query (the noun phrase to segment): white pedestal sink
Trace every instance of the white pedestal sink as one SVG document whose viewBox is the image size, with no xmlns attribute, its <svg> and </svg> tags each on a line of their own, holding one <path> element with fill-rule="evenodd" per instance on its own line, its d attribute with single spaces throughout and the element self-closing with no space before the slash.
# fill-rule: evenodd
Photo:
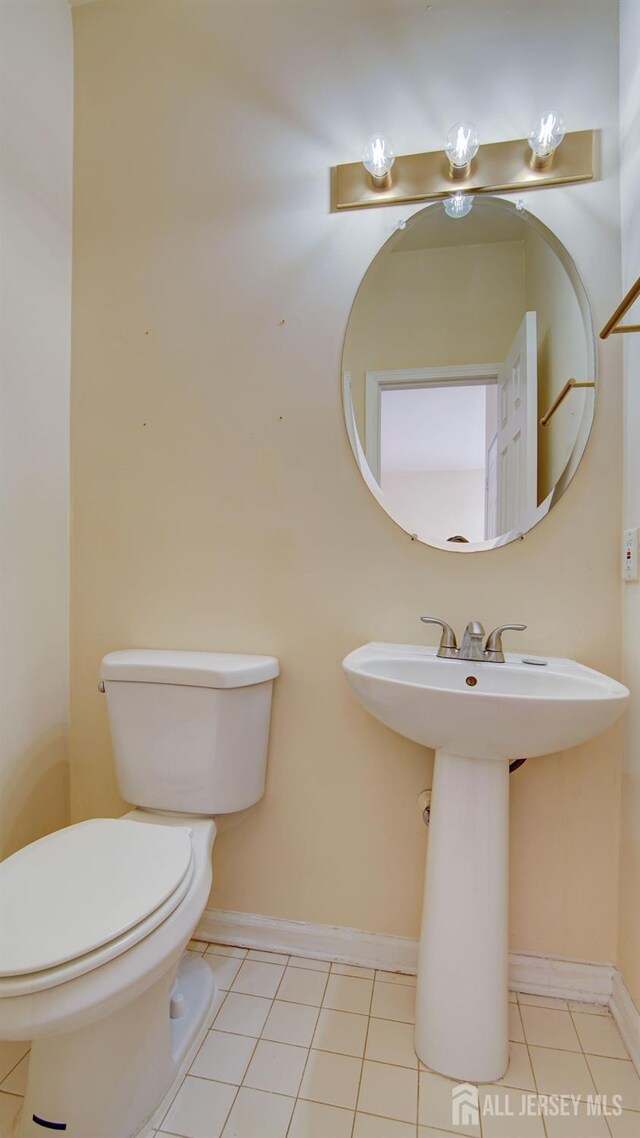
<svg viewBox="0 0 640 1138">
<path fill-rule="evenodd" d="M 436 751 L 418 973 L 416 1020 L 416 1052 L 430 1069 L 465 1082 L 493 1082 L 504 1075 L 508 1061 L 508 991 L 507 987 L 508 919 L 508 795 L 509 761 L 521 757 L 533 757 L 575 746 L 606 730 L 623 711 L 630 694 L 622 684 L 568 659 L 548 659 L 545 665 L 523 663 L 523 656 L 507 654 L 504 664 L 438 658 L 433 647 L 371 643 L 349 654 L 342 663 L 348 680 L 359 701 L 373 716 L 396 732 Z"/>
</svg>

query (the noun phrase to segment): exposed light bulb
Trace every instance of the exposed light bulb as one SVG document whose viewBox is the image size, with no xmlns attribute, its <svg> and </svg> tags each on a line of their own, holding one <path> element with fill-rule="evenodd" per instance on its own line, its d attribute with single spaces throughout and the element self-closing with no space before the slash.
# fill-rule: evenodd
<svg viewBox="0 0 640 1138">
<path fill-rule="evenodd" d="M 444 208 L 446 213 L 449 217 L 457 219 L 468 215 L 473 207 L 473 195 L 465 194 L 459 191 L 448 198 L 444 200 Z"/>
<path fill-rule="evenodd" d="M 445 141 L 445 152 L 449 161 L 452 176 L 464 176 L 468 171 L 471 162 L 478 152 L 479 146 L 479 138 L 477 129 L 473 123 L 465 121 L 454 124 L 447 134 Z"/>
<path fill-rule="evenodd" d="M 395 161 L 395 152 L 389 137 L 379 133 L 371 136 L 364 147 L 362 158 L 363 165 L 370 175 L 378 182 L 387 179 Z"/>
<path fill-rule="evenodd" d="M 531 127 L 528 137 L 528 142 L 532 152 L 531 164 L 535 167 L 542 168 L 551 164 L 555 151 L 564 138 L 565 130 L 564 117 L 559 112 L 550 110 L 545 112 L 535 120 Z"/>
</svg>

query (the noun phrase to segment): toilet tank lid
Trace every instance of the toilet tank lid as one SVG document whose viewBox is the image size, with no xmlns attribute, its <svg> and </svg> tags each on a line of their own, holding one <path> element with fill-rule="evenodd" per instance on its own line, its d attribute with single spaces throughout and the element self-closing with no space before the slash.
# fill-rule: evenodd
<svg viewBox="0 0 640 1138">
<path fill-rule="evenodd" d="M 109 681 L 127 681 L 218 688 L 235 688 L 261 683 L 277 677 L 279 673 L 279 661 L 272 656 L 149 649 L 127 649 L 110 653 L 103 658 L 101 664 L 101 679 Z"/>
</svg>

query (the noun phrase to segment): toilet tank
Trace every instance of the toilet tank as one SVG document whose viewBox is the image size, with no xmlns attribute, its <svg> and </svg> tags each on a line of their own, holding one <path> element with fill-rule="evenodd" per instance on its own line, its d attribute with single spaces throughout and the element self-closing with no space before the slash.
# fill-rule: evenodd
<svg viewBox="0 0 640 1138">
<path fill-rule="evenodd" d="M 130 649 L 113 652 L 102 659 L 101 676 L 106 694 L 118 788 L 125 800 L 140 807 L 197 814 L 214 815 L 243 810 L 261 799 L 264 789 L 273 680 L 280 672 L 275 657 L 199 652 Z"/>
</svg>

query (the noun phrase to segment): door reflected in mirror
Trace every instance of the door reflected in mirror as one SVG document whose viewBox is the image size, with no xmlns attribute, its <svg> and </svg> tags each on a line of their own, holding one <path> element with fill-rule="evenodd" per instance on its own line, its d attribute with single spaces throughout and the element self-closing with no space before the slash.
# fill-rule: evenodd
<svg viewBox="0 0 640 1138">
<path fill-rule="evenodd" d="M 491 548 L 520 536 L 545 516 L 573 476 L 587 441 L 593 415 L 594 389 L 573 389 L 545 427 L 539 422 L 569 378 L 594 379 L 595 348 L 587 297 L 572 261 L 555 237 L 540 223 L 502 199 L 478 199 L 466 218 L 448 218 L 440 202 L 421 211 L 390 239 L 371 264 L 358 291 L 349 320 L 343 354 L 343 389 L 347 429 L 361 472 L 381 505 L 400 526 L 421 541 L 459 551 Z"/>
</svg>

